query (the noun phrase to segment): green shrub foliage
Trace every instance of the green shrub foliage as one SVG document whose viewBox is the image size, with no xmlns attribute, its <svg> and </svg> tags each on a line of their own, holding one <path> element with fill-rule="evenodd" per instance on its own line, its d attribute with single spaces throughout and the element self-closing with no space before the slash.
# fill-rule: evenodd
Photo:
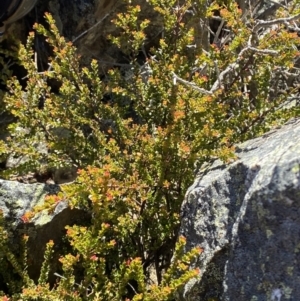
<svg viewBox="0 0 300 301">
<path fill-rule="evenodd" d="M 257 20 L 252 10 L 241 10 L 234 1 L 214 2 L 208 5 L 202 1 L 148 0 L 161 23 L 162 31 L 157 43 L 146 55 L 142 66 L 138 58 L 147 41 L 147 30 L 152 21 L 140 18 L 141 6 L 129 3 L 126 13 L 120 13 L 113 21 L 122 34 L 108 37 L 129 58 L 130 68 L 124 73 L 117 69 L 110 70 L 105 79 L 100 80 L 97 60 L 93 60 L 89 67 L 82 67 L 75 47 L 60 35 L 50 14 L 45 14 L 50 29 L 35 24 L 35 33 L 30 34 L 26 45 L 18 45 L 15 56 L 18 62 L 28 72 L 25 90 L 15 76 L 7 80 L 7 91 L 4 96 L 5 110 L 16 118 L 9 126 L 10 137 L 0 144 L 1 156 L 27 157 L 22 164 L 3 173 L 6 178 L 10 174 L 64 167 L 77 167 L 79 177 L 71 184 L 62 186 L 62 192 L 57 196 L 49 196 L 46 201 L 47 208 L 53 209 L 60 200 L 67 200 L 72 208 L 81 208 L 91 213 L 92 219 L 90 226 L 68 226 L 66 235 L 72 250 L 60 258 L 63 272 L 55 286 L 50 287 L 47 279 L 54 242 L 49 242 L 39 280 L 35 284 L 20 270 L 21 284 L 15 284 L 16 290 L 11 295 L 12 300 L 99 300 L 108 301 L 131 300 L 175 300 L 183 285 L 190 279 L 197 276 L 199 271 L 191 268 L 193 260 L 201 253 L 201 248 L 185 251 L 185 238 L 178 237 L 180 208 L 186 190 L 193 180 L 196 167 L 217 157 L 227 162 L 234 160 L 234 144 L 258 135 L 298 114 L 299 108 L 290 104 L 297 96 L 297 68 L 299 39 L 295 25 L 300 13 L 299 3 L 295 1 L 288 7 L 280 7 L 269 20 Z M 36 34 L 44 36 L 53 50 L 53 56 L 49 58 L 49 69 L 42 72 L 36 68 L 33 41 Z M 3 239 L 0 243 L 0 260 L 12 260 Z M 217 19 L 221 25 L 215 33 L 211 32 L 208 24 Z M 59 93 L 54 93 L 49 84 L 53 79 L 60 83 Z M 75 279 L 75 270 L 80 266 L 82 271 L 80 279 Z M 103 101 L 105 95 L 110 95 L 110 101 Z M 31 218 L 30 212 L 23 220 Z M 1 228 L 1 235 L 5 235 L 5 230 Z M 41 151 L 41 145 L 47 150 Z"/>
</svg>

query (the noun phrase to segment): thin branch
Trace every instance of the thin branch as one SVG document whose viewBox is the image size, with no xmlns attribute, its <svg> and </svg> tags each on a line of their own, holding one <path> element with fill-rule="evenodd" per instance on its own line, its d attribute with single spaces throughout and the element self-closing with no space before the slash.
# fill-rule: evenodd
<svg viewBox="0 0 300 301">
<path fill-rule="evenodd" d="M 254 15 L 256 18 L 257 19 L 265 19 L 276 12 L 276 10 L 280 7 L 286 7 L 288 3 L 289 3 L 294 0 L 286 0 L 288 1 L 282 0 L 284 1 L 272 1 L 270 2 L 274 4 L 268 8 L 264 9 L 262 9 L 264 5 L 264 1 L 259 1 L 257 2 L 261 5 L 257 5 L 258 8 Z M 256 14 L 257 12 L 258 14 L 258 15 Z M 262 6 L 261 4 L 262 3 Z"/>
<path fill-rule="evenodd" d="M 110 15 L 108 14 L 107 13 L 104 17 L 91 27 L 85 31 L 83 32 L 71 41 L 73 42 L 71 43 L 74 43 L 87 33 L 96 27 Z M 49 63 L 48 72 L 52 70 L 52 63 Z M 56 56 L 54 60 L 58 57 Z"/>
<path fill-rule="evenodd" d="M 98 22 L 88 29 L 72 40 L 72 43 L 74 43 L 83 36 L 90 31 L 96 27 L 109 16 L 108 12 L 103 18 L 98 21 Z"/>
<path fill-rule="evenodd" d="M 286 28 L 290 30 L 290 31 L 294 31 L 299 33 L 300 32 L 300 28 L 297 26 L 291 26 L 288 24 L 284 24 L 288 27 Z"/>
<path fill-rule="evenodd" d="M 272 20 L 265 21 L 263 20 L 257 20 L 257 24 L 254 26 L 253 31 L 256 32 L 261 28 L 279 24 L 286 24 L 287 22 L 291 22 L 296 20 L 300 18 L 300 13 L 294 16 L 284 18 L 280 18 Z"/>
<path fill-rule="evenodd" d="M 127 285 L 129 285 L 133 291 L 136 295 L 138 294 L 133 286 L 128 282 Z"/>
<path fill-rule="evenodd" d="M 258 53 L 272 55 L 277 55 L 278 53 L 278 51 L 274 50 L 264 49 L 260 49 L 253 47 L 247 47 L 249 51 L 250 50 L 251 50 Z"/>
<path fill-rule="evenodd" d="M 209 91 L 202 88 L 198 87 L 195 83 L 187 81 L 183 79 L 178 76 L 173 72 L 172 73 L 172 74 L 174 78 L 174 82 L 176 85 L 176 81 L 177 81 L 192 88 L 193 89 L 200 92 L 201 93 L 207 95 L 213 95 L 213 93 Z"/>
<path fill-rule="evenodd" d="M 215 71 L 216 71 L 219 85 L 219 88 L 221 88 L 220 72 L 218 65 L 216 60 L 214 61 Z"/>
<path fill-rule="evenodd" d="M 215 82 L 210 90 L 211 93 L 213 93 L 218 90 L 224 80 L 224 79 L 227 74 L 232 72 L 240 66 L 240 62 L 242 61 L 244 53 L 245 54 L 248 50 L 252 50 L 251 51 L 263 54 L 274 55 L 278 54 L 278 52 L 274 50 L 263 49 L 259 49 L 249 46 L 245 47 L 247 48 L 242 49 L 237 58 L 235 62 L 230 64 L 227 68 L 220 73 L 217 80 Z"/>
<path fill-rule="evenodd" d="M 214 37 L 213 44 L 217 44 L 217 42 L 221 40 L 220 38 L 220 34 L 222 30 L 222 27 L 223 29 L 225 23 L 224 19 L 222 19 L 220 24 Z"/>
<path fill-rule="evenodd" d="M 218 90 L 226 75 L 234 70 L 239 67 L 239 62 L 240 62 L 244 54 L 248 49 L 248 47 L 247 47 L 242 50 L 241 51 L 238 56 L 237 60 L 233 63 L 232 63 L 224 70 L 219 74 L 218 78 L 213 85 L 210 91 L 212 93 L 213 93 Z"/>
</svg>

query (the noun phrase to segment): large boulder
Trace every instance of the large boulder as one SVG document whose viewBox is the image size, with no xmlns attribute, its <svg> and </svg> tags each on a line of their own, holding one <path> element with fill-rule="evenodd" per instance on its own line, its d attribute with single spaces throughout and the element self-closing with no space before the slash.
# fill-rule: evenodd
<svg viewBox="0 0 300 301">
<path fill-rule="evenodd" d="M 215 300 L 230 301 L 271 301 L 300 300 L 300 119 L 289 122 L 281 128 L 270 132 L 259 138 L 245 142 L 236 148 L 237 160 L 233 163 L 227 166 L 216 160 L 205 174 L 199 175 L 187 192 L 185 201 L 182 206 L 182 221 L 180 233 L 187 238 L 187 249 L 191 248 L 197 245 L 202 247 L 204 251 L 197 264 L 201 271 L 200 279 L 189 282 L 184 289 L 182 300 L 201 301 Z"/>
</svg>

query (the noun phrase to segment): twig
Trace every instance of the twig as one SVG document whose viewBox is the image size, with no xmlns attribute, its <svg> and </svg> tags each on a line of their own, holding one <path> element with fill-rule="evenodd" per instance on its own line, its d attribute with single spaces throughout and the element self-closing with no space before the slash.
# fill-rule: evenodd
<svg viewBox="0 0 300 301">
<path fill-rule="evenodd" d="M 75 282 L 74 284 L 78 286 L 79 287 L 83 287 L 86 291 L 86 295 L 89 296 L 93 291 L 92 285 L 90 285 L 87 287 L 86 287 L 81 284 L 79 284 Z M 67 278 L 55 272 L 54 275 L 64 280 L 67 280 Z"/>
<path fill-rule="evenodd" d="M 263 21 L 265 20 L 257 20 L 257 24 L 254 26 L 253 31 L 256 32 L 261 28 L 263 27 L 267 27 L 278 24 L 283 24 L 285 23 L 294 21 L 300 18 L 300 13 L 294 16 L 284 18 L 280 18 L 273 20 Z"/>
<path fill-rule="evenodd" d="M 202 88 L 198 87 L 195 83 L 187 81 L 183 79 L 178 76 L 173 72 L 172 73 L 172 74 L 174 78 L 174 82 L 176 85 L 176 81 L 177 81 L 190 87 L 193 88 L 193 89 L 198 91 L 203 94 L 208 95 L 213 95 L 213 93 L 209 91 Z"/>
<path fill-rule="evenodd" d="M 218 43 L 221 39 L 220 38 L 220 34 L 225 22 L 224 19 L 222 19 L 220 24 L 214 37 L 213 44 L 217 44 L 217 41 Z"/>
<path fill-rule="evenodd" d="M 71 41 L 73 42 L 71 43 L 74 43 L 87 33 L 96 27 L 109 16 L 108 12 L 104 17 L 91 27 L 85 31 L 83 32 Z M 51 71 L 52 67 L 52 65 L 53 64 L 49 63 L 48 72 Z M 56 55 L 55 60 L 57 57 Z"/>
<path fill-rule="evenodd" d="M 72 43 L 74 43 L 83 36 L 90 31 L 96 27 L 109 16 L 108 12 L 104 17 L 91 27 L 72 40 Z"/>
<path fill-rule="evenodd" d="M 218 65 L 216 60 L 214 61 L 215 71 L 216 71 L 219 85 L 219 88 L 221 88 L 220 72 Z"/>
<path fill-rule="evenodd" d="M 226 75 L 236 69 L 240 66 L 239 64 L 242 60 L 243 59 L 243 55 L 249 50 L 259 53 L 263 54 L 274 55 L 278 54 L 278 52 L 274 50 L 263 49 L 259 49 L 249 46 L 245 47 L 247 48 L 242 49 L 237 58 L 235 62 L 230 64 L 226 69 L 219 74 L 218 78 L 215 82 L 210 90 L 210 91 L 212 94 L 216 91 L 218 90 Z M 249 40 L 249 42 L 251 38 L 250 36 Z"/>
</svg>

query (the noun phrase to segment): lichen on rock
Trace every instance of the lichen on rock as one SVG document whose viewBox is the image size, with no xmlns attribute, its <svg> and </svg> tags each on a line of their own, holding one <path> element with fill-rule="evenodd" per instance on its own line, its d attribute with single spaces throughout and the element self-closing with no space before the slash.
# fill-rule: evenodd
<svg viewBox="0 0 300 301">
<path fill-rule="evenodd" d="M 280 290 L 281 300 L 300 300 L 299 280 L 300 266 L 299 244 L 300 240 L 300 204 L 299 200 L 300 192 L 299 170 L 300 162 L 300 119 L 293 119 L 281 128 L 270 132 L 261 137 L 246 142 L 237 146 L 236 154 L 238 158 L 235 163 L 225 166 L 219 161 L 215 161 L 208 172 L 201 178 L 196 179 L 194 183 L 187 192 L 185 201 L 182 207 L 182 215 L 181 234 L 187 237 L 188 248 L 198 245 L 202 247 L 204 251 L 197 264 L 202 273 L 201 280 L 186 285 L 183 300 L 200 300 L 207 301 L 214 297 L 218 300 L 235 300 L 244 301 L 253 300 L 266 301 L 271 299 L 278 300 L 279 293 L 273 295 Z"/>
</svg>

